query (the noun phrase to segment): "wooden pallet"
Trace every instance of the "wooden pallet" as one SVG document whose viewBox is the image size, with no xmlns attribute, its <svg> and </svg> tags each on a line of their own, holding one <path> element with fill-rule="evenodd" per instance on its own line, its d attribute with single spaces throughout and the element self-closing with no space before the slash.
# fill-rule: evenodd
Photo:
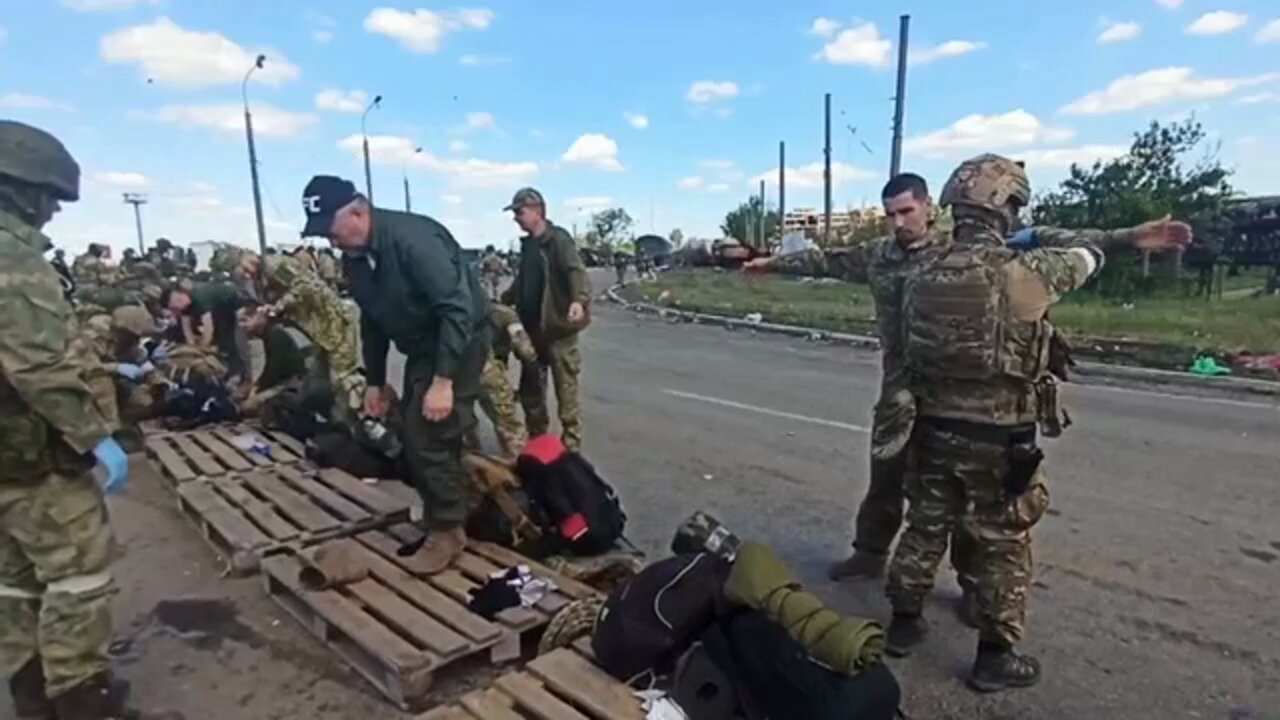
<svg viewBox="0 0 1280 720">
<path fill-rule="evenodd" d="M 338 469 L 310 470 L 304 466 L 277 465 L 219 476 L 203 477 L 179 484 L 176 488 L 179 509 L 190 518 L 210 545 L 227 563 L 231 574 L 247 574 L 256 570 L 262 557 L 292 549 L 313 545 L 326 540 L 404 522 L 410 514 L 410 503 L 365 483 Z"/>
<path fill-rule="evenodd" d="M 453 704 L 434 709 L 421 716 L 417 720 L 523 720 L 528 717 L 543 720 L 642 720 L 645 716 L 640 702 L 625 684 L 611 677 L 580 652 L 565 647 L 534 659 L 523 670 L 510 672 L 497 678 L 490 687 L 469 693 Z"/>
<path fill-rule="evenodd" d="M 236 424 L 203 427 L 195 430 L 180 432 L 156 432 L 147 434 L 145 442 L 147 453 L 159 468 L 163 476 L 174 486 L 202 477 L 218 477 L 265 467 L 299 463 L 305 455 L 305 448 L 294 439 L 283 433 L 274 433 Z M 246 434 L 255 436 L 269 448 L 270 457 L 236 447 L 234 438 Z"/>
<path fill-rule="evenodd" d="M 419 531 L 404 524 L 391 530 L 357 534 L 370 574 L 369 579 L 326 591 L 304 590 L 297 579 L 301 564 L 293 555 L 277 555 L 261 561 L 268 594 L 366 678 L 396 706 L 410 710 L 429 689 L 433 675 L 443 668 L 465 658 L 487 655 L 489 662 L 496 664 L 520 658 L 522 636 L 542 629 L 554 614 L 570 602 L 579 590 L 572 581 L 555 574 L 542 575 L 574 588 L 549 594 L 534 609 L 509 608 L 489 621 L 467 609 L 469 591 L 479 586 L 487 575 L 501 569 L 484 555 L 490 549 L 482 543 L 464 553 L 450 570 L 424 577 L 414 574 L 415 557 L 401 558 L 395 552 Z"/>
</svg>

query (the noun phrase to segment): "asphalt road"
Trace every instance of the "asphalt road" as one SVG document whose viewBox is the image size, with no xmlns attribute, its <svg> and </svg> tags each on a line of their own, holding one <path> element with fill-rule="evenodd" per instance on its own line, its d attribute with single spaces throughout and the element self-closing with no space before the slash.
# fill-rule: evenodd
<svg viewBox="0 0 1280 720">
<path fill-rule="evenodd" d="M 1036 530 L 1037 577 L 1025 650 L 1041 657 L 1046 673 L 1040 687 L 993 696 L 976 696 L 962 685 L 977 639 L 951 615 L 957 587 L 945 568 L 928 612 L 934 628 L 926 645 L 907 661 L 890 661 L 905 689 L 905 712 L 915 720 L 933 719 L 1280 718 L 1280 442 L 1280 407 L 1257 402 L 1172 396 L 1139 388 L 1070 386 L 1068 397 L 1077 425 L 1047 447 L 1053 509 Z M 696 508 L 712 512 L 742 535 L 774 546 L 802 580 L 839 610 L 888 620 L 881 582 L 830 583 L 824 579 L 825 565 L 848 552 L 850 518 L 867 484 L 867 424 L 878 378 L 878 356 L 838 347 L 662 321 L 598 303 L 594 323 L 583 339 L 586 454 L 618 489 L 630 517 L 628 535 L 658 558 L 679 521 Z M 264 596 L 259 578 L 224 579 L 213 557 L 141 458 L 125 495 L 111 499 L 113 521 L 127 553 L 115 569 L 122 592 L 117 600 L 118 670 L 134 682 L 135 696 L 147 707 L 181 710 L 189 720 L 402 718 L 331 652 Z M 445 680 L 436 687 L 438 700 L 465 690 L 467 683 Z M 0 719 L 13 716 L 0 699 Z"/>
<path fill-rule="evenodd" d="M 981 698 L 962 685 L 977 639 L 951 615 L 957 591 L 950 569 L 943 569 L 929 614 L 934 629 L 926 646 L 906 661 L 892 661 L 906 691 L 906 712 L 914 718 L 1280 718 L 1280 406 L 1232 399 L 1173 396 L 1151 389 L 1072 385 L 1067 394 L 1076 425 L 1046 448 L 1053 508 L 1035 531 L 1037 577 L 1025 650 L 1040 657 L 1046 673 L 1040 687 Z M 790 339 L 658 320 L 613 307 L 597 307 L 594 325 L 583 338 L 586 453 L 618 489 L 631 516 L 629 533 L 646 551 L 661 553 L 679 519 L 695 509 L 710 511 L 742 535 L 772 544 L 810 586 L 843 611 L 887 619 L 889 613 L 880 582 L 832 583 L 824 579 L 825 564 L 847 552 L 851 516 L 867 484 L 867 426 L 878 380 L 878 355 Z"/>
</svg>

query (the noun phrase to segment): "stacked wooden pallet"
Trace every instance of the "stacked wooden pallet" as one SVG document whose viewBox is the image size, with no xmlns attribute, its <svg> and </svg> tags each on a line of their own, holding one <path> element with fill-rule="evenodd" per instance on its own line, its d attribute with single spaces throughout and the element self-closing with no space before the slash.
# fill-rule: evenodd
<svg viewBox="0 0 1280 720">
<path fill-rule="evenodd" d="M 522 636 L 542 630 L 554 614 L 573 601 L 595 595 L 595 590 L 553 572 L 511 551 L 485 543 L 472 543 L 450 569 L 429 576 L 421 572 L 419 556 L 400 556 L 399 549 L 420 534 L 415 528 L 405 525 L 358 535 L 360 562 L 370 570 L 368 579 L 334 589 L 318 591 L 304 589 L 298 579 L 302 563 L 290 554 L 266 558 L 261 566 L 269 595 L 401 708 L 413 708 L 430 687 L 432 677 L 440 668 L 479 654 L 495 664 L 520 658 Z M 480 586 L 488 576 L 516 564 L 528 565 L 534 575 L 551 580 L 558 587 L 531 608 L 509 608 L 488 621 L 467 608 L 470 592 Z"/>
<path fill-rule="evenodd" d="M 205 427 L 185 432 L 157 432 L 148 434 L 145 443 L 147 452 L 161 472 L 162 476 L 174 486 L 202 477 L 217 477 L 264 467 L 296 464 L 302 461 L 304 450 L 301 444 L 287 435 L 254 429 L 240 424 Z"/>
</svg>

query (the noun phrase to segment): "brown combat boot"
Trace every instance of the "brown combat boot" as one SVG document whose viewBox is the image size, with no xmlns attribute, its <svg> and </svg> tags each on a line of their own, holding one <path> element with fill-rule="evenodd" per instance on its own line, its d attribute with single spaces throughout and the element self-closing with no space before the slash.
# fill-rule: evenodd
<svg viewBox="0 0 1280 720">
<path fill-rule="evenodd" d="M 35 656 L 30 660 L 14 675 L 9 680 L 9 687 L 17 720 L 58 720 L 55 708 L 45 693 L 45 680 L 40 656 Z"/>
<path fill-rule="evenodd" d="M 440 529 L 432 530 L 415 558 L 415 570 L 421 574 L 434 575 L 449 568 L 467 546 L 467 537 L 462 525 L 449 529 Z"/>
<path fill-rule="evenodd" d="M 828 571 L 828 577 L 835 582 L 853 578 L 877 578 L 883 575 L 887 561 L 887 556 L 879 554 L 855 550 L 852 556 L 831 565 Z"/>
<path fill-rule="evenodd" d="M 118 691 L 120 684 L 112 682 L 110 674 L 104 672 L 53 698 L 57 720 L 186 720 L 180 712 L 148 713 L 125 707 L 124 699 Z"/>
</svg>

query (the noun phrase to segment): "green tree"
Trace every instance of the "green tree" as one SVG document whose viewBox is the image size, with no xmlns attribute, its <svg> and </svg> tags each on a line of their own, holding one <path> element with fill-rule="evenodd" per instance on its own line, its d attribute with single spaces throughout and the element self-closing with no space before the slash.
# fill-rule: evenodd
<svg viewBox="0 0 1280 720">
<path fill-rule="evenodd" d="M 668 239 L 672 246 L 673 250 L 678 249 L 683 246 L 684 238 L 684 234 L 678 227 L 670 232 Z"/>
<path fill-rule="evenodd" d="M 735 239 L 745 245 L 749 244 L 763 250 L 765 243 L 760 236 L 760 221 L 762 206 L 761 198 L 753 196 L 750 200 L 741 204 L 735 209 L 727 213 L 720 227 L 724 235 Z M 764 238 L 772 238 L 778 234 L 779 216 L 776 211 L 768 211 L 765 215 L 765 227 Z"/>
<path fill-rule="evenodd" d="M 623 208 L 610 208 L 593 214 L 591 218 L 591 229 L 588 233 L 588 238 L 594 240 L 593 246 L 598 245 L 608 249 L 625 239 L 635 222 Z"/>
<path fill-rule="evenodd" d="M 1229 180 L 1232 172 L 1220 165 L 1217 146 L 1206 146 L 1206 134 L 1201 124 L 1193 118 L 1165 125 L 1155 121 L 1145 130 L 1135 134 L 1133 144 L 1123 156 L 1104 162 L 1096 162 L 1088 169 L 1072 164 L 1069 177 L 1056 189 L 1039 197 L 1031 215 L 1036 224 L 1070 227 L 1123 228 L 1167 215 L 1191 222 L 1199 244 L 1220 245 L 1226 232 L 1223 221 L 1225 204 L 1234 192 Z M 1142 259 L 1135 254 L 1109 258 L 1104 270 L 1090 285 L 1102 295 L 1123 298 L 1152 291 L 1158 283 L 1144 276 Z"/>
</svg>

